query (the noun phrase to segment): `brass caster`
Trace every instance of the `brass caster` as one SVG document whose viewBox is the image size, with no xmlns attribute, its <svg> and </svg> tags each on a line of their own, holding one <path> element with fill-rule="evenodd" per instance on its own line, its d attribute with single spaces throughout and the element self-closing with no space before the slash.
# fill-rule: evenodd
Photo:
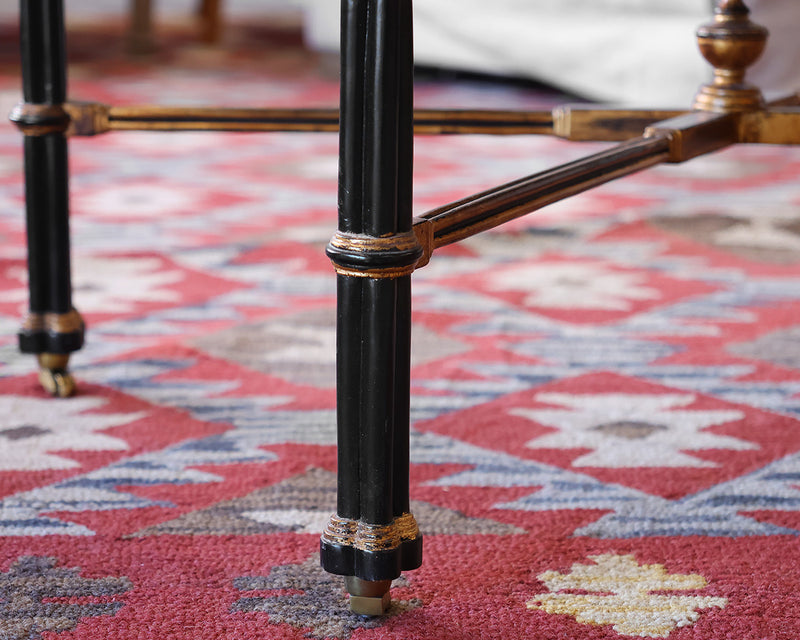
<svg viewBox="0 0 800 640">
<path fill-rule="evenodd" d="M 381 616 L 388 610 L 391 600 L 390 594 L 391 580 L 377 581 L 370 581 L 351 576 L 346 576 L 345 581 L 347 590 L 350 595 L 350 607 L 352 612 L 364 616 Z"/>
<path fill-rule="evenodd" d="M 67 370 L 67 366 L 69 359 L 69 354 L 56 354 L 44 353 L 37 356 L 38 362 L 40 367 L 39 376 L 40 383 L 47 392 L 54 396 L 64 398 L 71 396 L 75 390 L 75 384 L 73 376 Z"/>
</svg>

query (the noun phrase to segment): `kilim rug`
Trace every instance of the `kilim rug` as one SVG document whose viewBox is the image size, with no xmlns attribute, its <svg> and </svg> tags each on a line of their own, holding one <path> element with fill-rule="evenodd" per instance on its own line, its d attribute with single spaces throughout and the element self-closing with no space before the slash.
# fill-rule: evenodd
<svg viewBox="0 0 800 640">
<path fill-rule="evenodd" d="M 397 580 L 391 613 L 377 620 L 350 615 L 341 581 L 318 567 L 319 533 L 335 505 L 334 346 L 334 274 L 322 250 L 336 227 L 336 134 L 117 134 L 71 142 L 75 300 L 89 324 L 88 344 L 72 361 L 80 392 L 68 400 L 49 399 L 37 384 L 33 357 L 17 355 L 15 334 L 26 299 L 20 135 L 2 123 L 0 146 L 0 640 L 424 639 L 523 638 L 535 640 L 636 638 L 774 640 L 800 636 L 800 150 L 744 146 L 681 166 L 663 167 L 611 184 L 440 252 L 415 278 L 412 457 L 412 506 L 425 535 L 424 567 Z M 234 44 L 209 52 L 177 32 L 152 59 L 134 61 L 120 54 L 119 30 L 72 32 L 72 97 L 118 103 L 336 105 L 337 82 L 291 31 L 245 24 Z M 418 212 L 599 149 L 546 138 L 472 136 L 417 139 L 415 208 Z M 540 90 L 453 79 L 419 82 L 420 106 L 548 107 L 562 98 Z M 6 111 L 17 100 L 19 83 L 12 24 L 3 30 L 1 96 Z"/>
</svg>

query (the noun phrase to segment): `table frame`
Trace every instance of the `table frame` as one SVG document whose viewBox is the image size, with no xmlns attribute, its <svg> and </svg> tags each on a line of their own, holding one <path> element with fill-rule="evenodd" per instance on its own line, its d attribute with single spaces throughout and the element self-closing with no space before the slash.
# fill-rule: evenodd
<svg viewBox="0 0 800 640">
<path fill-rule="evenodd" d="M 766 104 L 759 89 L 745 82 L 745 70 L 760 56 L 767 39 L 767 30 L 749 21 L 749 11 L 742 0 L 717 0 L 713 21 L 696 32 L 701 52 L 714 69 L 714 79 L 700 88 L 691 108 L 684 111 L 649 109 L 613 109 L 596 105 L 562 106 L 550 111 L 413 111 L 412 0 L 342 0 L 341 109 L 242 109 L 147 106 L 124 107 L 68 101 L 62 0 L 21 0 L 21 40 L 23 99 L 10 116 L 24 135 L 30 305 L 19 333 L 20 350 L 38 355 L 42 385 L 56 396 L 71 395 L 75 384 L 67 368 L 70 354 L 83 345 L 84 323 L 72 304 L 70 268 L 68 138 L 117 130 L 340 131 L 339 224 L 327 250 L 337 275 L 337 380 L 338 488 L 337 511 L 321 536 L 321 563 L 327 571 L 345 576 L 353 610 L 365 614 L 381 614 L 388 605 L 391 580 L 422 563 L 422 537 L 409 507 L 409 447 L 411 274 L 429 262 L 435 250 L 606 182 L 663 163 L 677 163 L 739 143 L 800 144 L 800 101 L 797 94 Z M 620 143 L 576 161 L 490 189 L 412 218 L 413 135 L 442 133 L 549 134 L 572 140 L 606 140 Z"/>
</svg>

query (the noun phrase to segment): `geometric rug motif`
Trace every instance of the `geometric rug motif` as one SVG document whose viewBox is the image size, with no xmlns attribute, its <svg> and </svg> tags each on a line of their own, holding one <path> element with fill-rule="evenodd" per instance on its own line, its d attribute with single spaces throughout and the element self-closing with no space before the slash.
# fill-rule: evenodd
<svg viewBox="0 0 800 640">
<path fill-rule="evenodd" d="M 799 423 L 796 418 L 778 417 L 756 409 L 697 394 L 679 393 L 663 386 L 612 374 L 593 373 L 543 384 L 540 379 L 535 392 L 525 390 L 499 396 L 494 400 L 418 423 L 417 428 L 463 440 L 487 449 L 500 449 L 514 456 L 557 466 L 669 499 L 677 499 L 752 472 L 787 455 L 800 452 L 800 441 L 795 437 Z M 620 387 L 627 388 L 627 393 L 618 393 Z"/>
<path fill-rule="evenodd" d="M 703 214 L 688 216 L 662 217 L 656 216 L 647 220 L 652 225 L 670 232 L 680 234 L 694 241 L 707 243 L 715 248 L 755 261 L 779 264 L 791 264 L 800 261 L 800 216 L 772 216 L 763 212 L 748 218 L 743 217 L 714 214 Z"/>
<path fill-rule="evenodd" d="M 495 503 L 493 508 L 545 513 L 561 510 L 585 510 L 597 514 L 582 526 L 573 530 L 573 535 L 612 539 L 666 535 L 675 536 L 719 536 L 796 535 L 800 529 L 800 490 L 796 479 L 800 478 L 800 453 L 785 457 L 754 472 L 677 499 L 669 499 L 612 483 L 602 482 L 591 476 L 507 454 L 461 445 L 455 451 L 441 452 L 415 438 L 411 442 L 430 451 L 427 455 L 470 466 L 464 470 L 427 482 L 434 487 L 467 487 L 531 488 L 512 500 Z M 791 516 L 784 526 L 780 518 L 772 522 L 764 516 L 771 511 Z M 412 453 L 412 462 L 424 459 Z M 605 516 L 593 510 L 606 510 Z M 421 437 L 428 443 L 430 434 Z"/>
<path fill-rule="evenodd" d="M 17 559 L 5 573 L 0 573 L 0 636 L 5 640 L 38 640 L 48 633 L 59 634 L 74 630 L 82 619 L 97 616 L 112 616 L 126 604 L 115 597 L 128 591 L 134 586 L 126 577 L 81 578 L 80 568 L 60 568 L 55 558 L 31 556 L 24 556 Z"/>
<path fill-rule="evenodd" d="M 311 469 L 306 473 L 284 481 L 274 486 L 255 491 L 241 498 L 222 502 L 200 511 L 195 511 L 137 532 L 136 536 L 171 534 L 176 535 L 246 535 L 291 532 L 317 535 L 328 524 L 336 494 L 336 474 L 319 469 Z M 411 511 L 423 524 L 423 535 L 456 534 L 471 535 L 482 534 L 505 535 L 524 532 L 517 527 L 487 520 L 467 517 L 457 512 L 418 501 L 411 501 Z"/>
<path fill-rule="evenodd" d="M 267 614 L 271 625 L 285 624 L 303 630 L 305 637 L 321 639 L 328 638 L 348 640 L 356 630 L 381 628 L 405 612 L 423 606 L 420 600 L 393 600 L 389 609 L 383 617 L 379 618 L 361 616 L 351 612 L 341 578 L 326 573 L 321 569 L 318 554 L 301 564 L 274 567 L 268 576 L 244 576 L 234 580 L 233 586 L 243 594 L 232 606 L 232 612 Z M 395 587 L 404 583 L 402 579 L 394 582 Z M 268 592 L 262 596 L 256 592 Z"/>
<path fill-rule="evenodd" d="M 326 307 L 274 318 L 256 323 L 241 324 L 217 333 L 210 333 L 195 340 L 193 344 L 207 353 L 222 360 L 236 362 L 246 367 L 268 374 L 283 377 L 298 385 L 310 385 L 322 388 L 331 388 L 335 382 L 335 332 L 336 316 L 334 307 Z M 436 334 L 423 326 L 414 332 L 412 360 L 416 366 L 461 353 L 467 349 L 466 345 L 446 336 Z"/>
<path fill-rule="evenodd" d="M 729 345 L 728 349 L 731 354 L 748 358 L 754 360 L 762 360 L 780 366 L 800 370 L 800 324 L 775 331 L 759 337 L 752 341 Z"/>
<path fill-rule="evenodd" d="M 48 398 L 37 382 L 35 358 L 17 353 L 15 334 L 27 300 L 23 169 L 20 132 L 0 121 L 0 502 L 0 640 L 203 640 L 332 638 L 358 640 L 673 638 L 677 640 L 797 640 L 800 630 L 800 358 L 798 352 L 800 305 L 800 149 L 748 144 L 679 165 L 660 166 L 602 186 L 462 242 L 440 247 L 431 263 L 414 273 L 411 414 L 411 507 L 425 539 L 423 565 L 394 582 L 391 613 L 378 621 L 350 614 L 342 581 L 319 568 L 319 536 L 336 505 L 335 274 L 323 250 L 336 228 L 337 135 L 119 132 L 70 142 L 72 243 L 76 305 L 88 320 L 87 344 L 70 359 L 79 394 L 65 401 Z M 123 52 L 122 22 L 70 30 L 71 97 L 120 104 L 163 103 L 333 107 L 340 85 L 303 46 L 300 30 L 257 20 L 236 23 L 233 10 L 222 43 L 198 48 L 195 34 L 166 26 L 158 53 L 135 61 Z M 604 148 L 537 136 L 418 136 L 415 141 L 414 215 Z M 566 98 L 546 88 L 417 74 L 418 107 L 548 110 Z M 16 25 L 0 25 L 0 110 L 9 111 L 21 96 Z"/>
<path fill-rule="evenodd" d="M 604 554 L 590 557 L 592 565 L 574 564 L 567 575 L 550 570 L 537 576 L 551 592 L 529 600 L 527 607 L 531 609 L 540 609 L 550 613 L 573 615 L 578 622 L 597 626 L 610 625 L 621 635 L 654 638 L 667 638 L 676 628 L 690 626 L 699 619 L 699 610 L 712 607 L 723 608 L 727 603 L 727 598 L 677 595 L 664 592 L 701 590 L 708 582 L 700 575 L 667 574 L 662 565 L 638 565 L 633 557 Z"/>
</svg>

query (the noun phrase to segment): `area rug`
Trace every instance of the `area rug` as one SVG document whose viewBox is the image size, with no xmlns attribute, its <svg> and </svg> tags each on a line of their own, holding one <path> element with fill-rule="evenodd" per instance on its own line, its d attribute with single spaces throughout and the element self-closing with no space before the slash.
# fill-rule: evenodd
<svg viewBox="0 0 800 640">
<path fill-rule="evenodd" d="M 395 582 L 392 608 L 384 618 L 362 618 L 349 613 L 342 581 L 319 569 L 319 534 L 335 506 L 334 273 L 322 250 L 336 227 L 337 138 L 330 134 L 127 133 L 71 141 L 75 301 L 90 325 L 87 346 L 72 358 L 79 394 L 68 400 L 49 399 L 37 383 L 33 358 L 17 354 L 15 334 L 26 299 L 20 135 L 7 124 L 0 129 L 0 640 L 518 639 L 790 640 L 800 633 L 800 149 L 743 146 L 683 165 L 657 168 L 598 189 L 441 252 L 414 276 L 414 351 L 412 405 L 412 507 L 424 534 L 424 564 Z M 294 35 L 248 25 L 248 46 L 205 50 L 178 38 L 149 60 L 128 60 L 105 31 L 73 39 L 72 96 L 121 103 L 336 105 L 337 82 Z M 417 138 L 415 204 L 418 213 L 484 188 L 590 153 L 600 147 L 535 137 Z M 475 80 L 422 78 L 416 91 L 419 106 L 547 107 L 563 98 L 543 90 Z M 5 108 L 17 100 L 19 83 L 13 49 L 4 38 L 0 95 Z"/>
</svg>

